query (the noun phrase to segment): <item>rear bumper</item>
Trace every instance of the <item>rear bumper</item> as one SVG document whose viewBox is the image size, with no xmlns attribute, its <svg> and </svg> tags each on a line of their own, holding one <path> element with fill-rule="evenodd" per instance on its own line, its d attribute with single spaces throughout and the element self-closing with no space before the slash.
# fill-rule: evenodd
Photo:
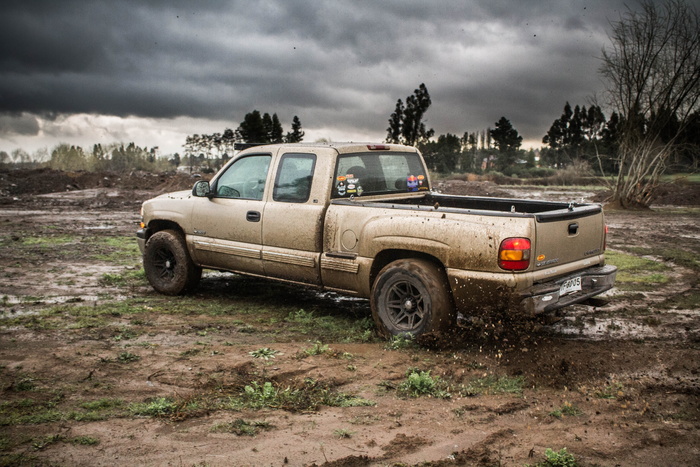
<svg viewBox="0 0 700 467">
<path fill-rule="evenodd" d="M 524 312 L 529 315 L 535 315 L 545 312 L 549 312 L 580 302 L 609 290 L 614 286 L 617 268 L 611 265 L 606 265 L 587 269 L 574 273 L 551 282 L 535 285 L 519 293 L 521 299 L 520 303 Z M 561 296 L 560 291 L 563 282 L 576 277 L 581 277 L 581 290 Z"/>
<path fill-rule="evenodd" d="M 574 268 L 564 275 L 555 279 L 536 282 L 538 277 L 531 273 L 516 274 L 512 273 L 484 273 L 454 269 L 447 269 L 448 280 L 455 305 L 458 311 L 466 316 L 485 316 L 495 311 L 507 309 L 512 312 L 531 316 L 559 309 L 580 302 L 609 290 L 614 286 L 617 268 L 611 265 Z M 569 279 L 581 277 L 581 290 L 561 296 L 561 285 Z"/>
</svg>

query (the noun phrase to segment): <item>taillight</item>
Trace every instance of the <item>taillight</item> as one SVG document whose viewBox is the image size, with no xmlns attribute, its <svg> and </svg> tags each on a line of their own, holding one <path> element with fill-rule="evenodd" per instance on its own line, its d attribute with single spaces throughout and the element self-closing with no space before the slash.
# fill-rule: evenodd
<svg viewBox="0 0 700 467">
<path fill-rule="evenodd" d="M 607 250 L 606 249 L 607 243 L 607 237 L 609 230 L 609 229 L 608 225 L 605 225 L 604 232 L 604 238 L 603 251 Z"/>
<path fill-rule="evenodd" d="M 368 150 L 389 150 L 390 148 L 390 146 L 382 144 L 368 144 L 367 146 Z"/>
<path fill-rule="evenodd" d="M 530 262 L 531 243 L 529 239 L 525 238 L 508 238 L 502 241 L 499 249 L 498 264 L 503 269 L 516 271 L 528 269 Z"/>
</svg>

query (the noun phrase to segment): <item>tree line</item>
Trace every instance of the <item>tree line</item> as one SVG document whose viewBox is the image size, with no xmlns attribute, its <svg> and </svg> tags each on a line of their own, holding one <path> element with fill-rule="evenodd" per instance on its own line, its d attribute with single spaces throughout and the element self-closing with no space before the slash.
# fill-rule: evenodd
<svg viewBox="0 0 700 467">
<path fill-rule="evenodd" d="M 183 162 L 191 168 L 196 166 L 205 171 L 212 171 L 221 167 L 233 156 L 239 143 L 256 144 L 291 143 L 297 143 L 302 142 L 305 135 L 299 117 L 295 115 L 292 120 L 290 131 L 285 133 L 277 114 L 262 113 L 256 109 L 245 115 L 244 119 L 235 130 L 228 128 L 221 133 L 205 134 L 196 134 L 187 136 L 183 146 L 184 152 L 184 160 L 177 153 L 170 161 L 176 166 Z"/>
<path fill-rule="evenodd" d="M 643 0 L 639 12 L 628 8 L 617 21 L 611 22 L 610 45 L 603 49 L 600 70 L 605 86 L 605 101 L 612 114 L 607 119 L 599 105 L 572 107 L 567 101 L 561 116 L 554 121 L 542 141 L 547 145 L 541 152 L 538 164 L 545 167 L 561 168 L 571 165 L 590 167 L 601 175 L 610 175 L 611 201 L 621 207 L 648 206 L 654 198 L 663 173 L 675 170 L 697 171 L 700 158 L 700 12 L 683 0 L 666 0 L 658 4 L 649 0 Z M 522 139 L 509 121 L 503 116 L 487 134 L 495 145 L 483 144 L 478 152 L 474 150 L 476 138 L 467 133 L 461 138 L 450 134 L 440 135 L 435 143 L 428 140 L 435 133 L 421 122 L 431 102 L 427 88 L 423 84 L 404 102 L 399 100 L 390 118 L 386 141 L 421 146 L 431 169 L 446 172 L 461 169 L 474 170 L 481 162 L 481 167 L 513 172 L 533 164 L 530 155 L 525 156 L 519 149 Z"/>
<path fill-rule="evenodd" d="M 613 193 L 612 200 L 624 207 L 649 204 L 658 186 L 661 174 L 673 170 L 698 171 L 700 156 L 700 13 L 683 0 L 666 0 L 661 3 L 643 0 L 639 12 L 629 9 L 611 24 L 610 44 L 602 50 L 600 73 L 606 86 L 604 95 L 605 105 L 611 112 L 608 118 L 598 104 L 572 106 L 566 101 L 561 115 L 555 119 L 541 141 L 545 146 L 538 151 L 521 150 L 522 138 L 507 117 L 502 117 L 490 128 L 475 132 L 465 132 L 460 136 L 447 133 L 436 137 L 434 129 L 426 127 L 425 116 L 432 103 L 427 87 L 423 82 L 406 100 L 398 99 L 388 121 L 386 142 L 418 146 L 431 169 L 441 173 L 495 171 L 510 175 L 526 176 L 571 166 L 588 167 L 599 175 L 608 176 Z M 140 148 L 133 143 L 107 146 L 95 145 L 90 153 L 79 147 L 60 145 L 49 154 L 45 151 L 34 156 L 51 167 L 69 170 L 155 170 L 182 164 L 213 170 L 219 167 L 234 154 L 237 143 L 266 143 L 301 142 L 305 136 L 299 118 L 294 115 L 290 131 L 285 133 L 277 115 L 254 110 L 247 114 L 235 130 L 228 128 L 220 133 L 187 136 L 182 157 L 176 153 L 165 163 L 157 158 L 157 148 Z M 17 150 L 9 154 L 0 151 L 0 163 L 28 164 L 33 158 L 23 151 Z"/>
<path fill-rule="evenodd" d="M 71 171 L 111 171 L 122 172 L 135 170 L 152 171 L 160 171 L 171 170 L 183 164 L 192 169 L 210 173 L 223 166 L 235 153 L 237 144 L 242 143 L 266 144 L 273 143 L 295 143 L 302 142 L 305 135 L 298 115 L 293 117 L 290 131 L 285 133 L 276 113 L 272 115 L 255 110 L 247 114 L 236 130 L 228 128 L 221 133 L 188 135 L 183 146 L 183 155 L 176 153 L 165 159 L 158 157 L 158 147 L 144 148 L 137 146 L 134 142 L 128 144 L 118 143 L 105 146 L 94 144 L 91 151 L 75 145 L 59 144 L 49 153 L 44 148 L 32 155 L 21 149 L 16 149 L 10 154 L 0 150 L 0 164 L 15 164 L 25 166 L 42 164 L 55 169 Z"/>
</svg>

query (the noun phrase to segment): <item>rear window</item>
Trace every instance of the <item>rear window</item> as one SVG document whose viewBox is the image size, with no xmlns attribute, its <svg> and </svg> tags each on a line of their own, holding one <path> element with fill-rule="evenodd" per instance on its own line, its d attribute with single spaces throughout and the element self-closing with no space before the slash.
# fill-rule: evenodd
<svg viewBox="0 0 700 467">
<path fill-rule="evenodd" d="M 334 183 L 333 198 L 425 191 L 429 191 L 428 180 L 426 172 L 419 155 L 415 153 L 381 153 L 373 152 L 342 155 L 338 157 Z"/>
</svg>

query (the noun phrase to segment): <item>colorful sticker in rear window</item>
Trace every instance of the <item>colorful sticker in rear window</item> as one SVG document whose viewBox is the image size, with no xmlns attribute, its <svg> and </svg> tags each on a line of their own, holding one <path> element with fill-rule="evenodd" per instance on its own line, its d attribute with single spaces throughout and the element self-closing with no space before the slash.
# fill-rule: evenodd
<svg viewBox="0 0 700 467">
<path fill-rule="evenodd" d="M 346 185 L 344 180 L 341 180 L 336 187 L 337 194 L 340 196 L 345 196 L 347 192 L 347 190 Z"/>
</svg>

